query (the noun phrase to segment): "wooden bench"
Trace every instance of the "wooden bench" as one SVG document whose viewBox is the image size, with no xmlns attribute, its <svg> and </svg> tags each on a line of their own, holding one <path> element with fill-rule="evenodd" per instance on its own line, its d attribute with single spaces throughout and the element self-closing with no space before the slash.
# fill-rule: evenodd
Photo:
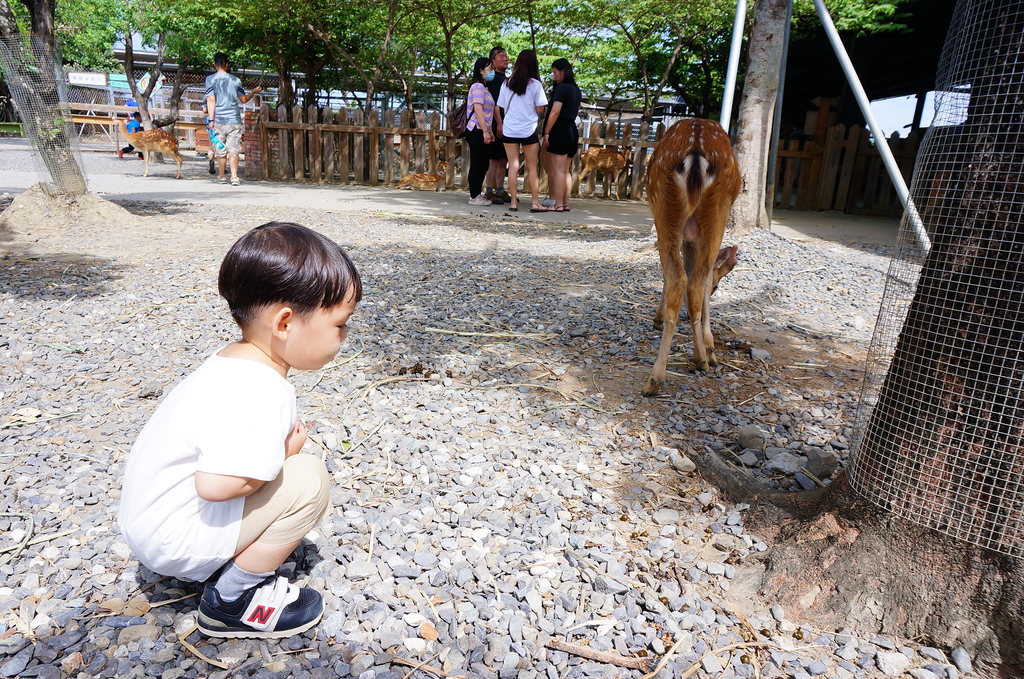
<svg viewBox="0 0 1024 679">
<path fill-rule="evenodd" d="M 0 122 L 0 134 L 9 134 L 17 136 L 24 136 L 23 124 L 16 122 Z"/>
</svg>

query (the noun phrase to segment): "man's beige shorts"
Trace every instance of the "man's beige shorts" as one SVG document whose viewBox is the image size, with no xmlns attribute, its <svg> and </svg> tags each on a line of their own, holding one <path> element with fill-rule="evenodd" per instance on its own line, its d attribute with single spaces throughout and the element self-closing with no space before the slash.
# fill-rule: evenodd
<svg viewBox="0 0 1024 679">
<path fill-rule="evenodd" d="M 331 478 L 323 462 L 317 457 L 305 454 L 298 454 L 287 458 L 281 472 L 277 478 L 264 484 L 257 491 L 246 497 L 238 542 L 236 548 L 236 554 L 254 542 L 270 547 L 276 547 L 299 541 L 332 509 L 330 501 Z"/>
<path fill-rule="evenodd" d="M 230 153 L 240 154 L 242 151 L 242 133 L 243 125 L 239 124 L 215 124 L 214 128 L 218 137 L 223 144 L 225 148 L 221 149 L 214 146 L 215 157 L 223 157 Z"/>
</svg>

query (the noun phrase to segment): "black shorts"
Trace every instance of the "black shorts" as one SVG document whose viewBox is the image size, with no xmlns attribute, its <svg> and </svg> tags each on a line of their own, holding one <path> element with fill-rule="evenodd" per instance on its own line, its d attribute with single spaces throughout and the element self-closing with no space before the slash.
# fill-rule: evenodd
<svg viewBox="0 0 1024 679">
<path fill-rule="evenodd" d="M 495 138 L 493 142 L 487 145 L 488 156 L 490 160 L 507 161 L 507 155 L 503 144 L 496 131 L 496 122 L 491 129 L 495 131 Z"/>
<path fill-rule="evenodd" d="M 503 137 L 501 142 L 508 144 L 519 144 L 525 146 L 533 144 L 538 144 L 539 142 L 536 132 L 526 137 Z"/>
<path fill-rule="evenodd" d="M 551 154 L 567 156 L 571 158 L 575 156 L 578 151 L 578 129 L 572 120 L 557 120 L 553 126 L 549 134 L 547 152 Z"/>
</svg>

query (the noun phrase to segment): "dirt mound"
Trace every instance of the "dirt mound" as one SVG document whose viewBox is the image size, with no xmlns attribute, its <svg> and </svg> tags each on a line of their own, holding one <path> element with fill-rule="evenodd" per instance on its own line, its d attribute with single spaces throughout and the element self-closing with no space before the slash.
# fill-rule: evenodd
<svg viewBox="0 0 1024 679">
<path fill-rule="evenodd" d="M 0 214 L 0 228 L 23 234 L 30 234 L 42 227 L 48 229 L 71 223 L 82 226 L 97 225 L 129 228 L 139 225 L 139 218 L 125 209 L 94 194 L 86 194 L 71 200 L 63 196 L 50 196 L 40 184 L 36 184 L 17 196 L 8 208 Z"/>
</svg>

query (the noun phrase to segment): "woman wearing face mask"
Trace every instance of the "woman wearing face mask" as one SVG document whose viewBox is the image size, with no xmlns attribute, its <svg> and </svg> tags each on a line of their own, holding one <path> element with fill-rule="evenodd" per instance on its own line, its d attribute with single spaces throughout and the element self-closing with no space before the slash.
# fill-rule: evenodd
<svg viewBox="0 0 1024 679">
<path fill-rule="evenodd" d="M 490 164 L 488 144 L 497 143 L 492 127 L 492 121 L 496 121 L 496 133 L 501 136 L 502 126 L 501 113 L 495 106 L 495 102 L 486 85 L 495 76 L 490 58 L 482 57 L 475 62 L 467 100 L 468 117 L 465 136 L 470 148 L 470 167 L 468 176 L 470 192 L 469 205 L 490 206 L 493 202 L 481 195 L 483 182 Z"/>
</svg>

